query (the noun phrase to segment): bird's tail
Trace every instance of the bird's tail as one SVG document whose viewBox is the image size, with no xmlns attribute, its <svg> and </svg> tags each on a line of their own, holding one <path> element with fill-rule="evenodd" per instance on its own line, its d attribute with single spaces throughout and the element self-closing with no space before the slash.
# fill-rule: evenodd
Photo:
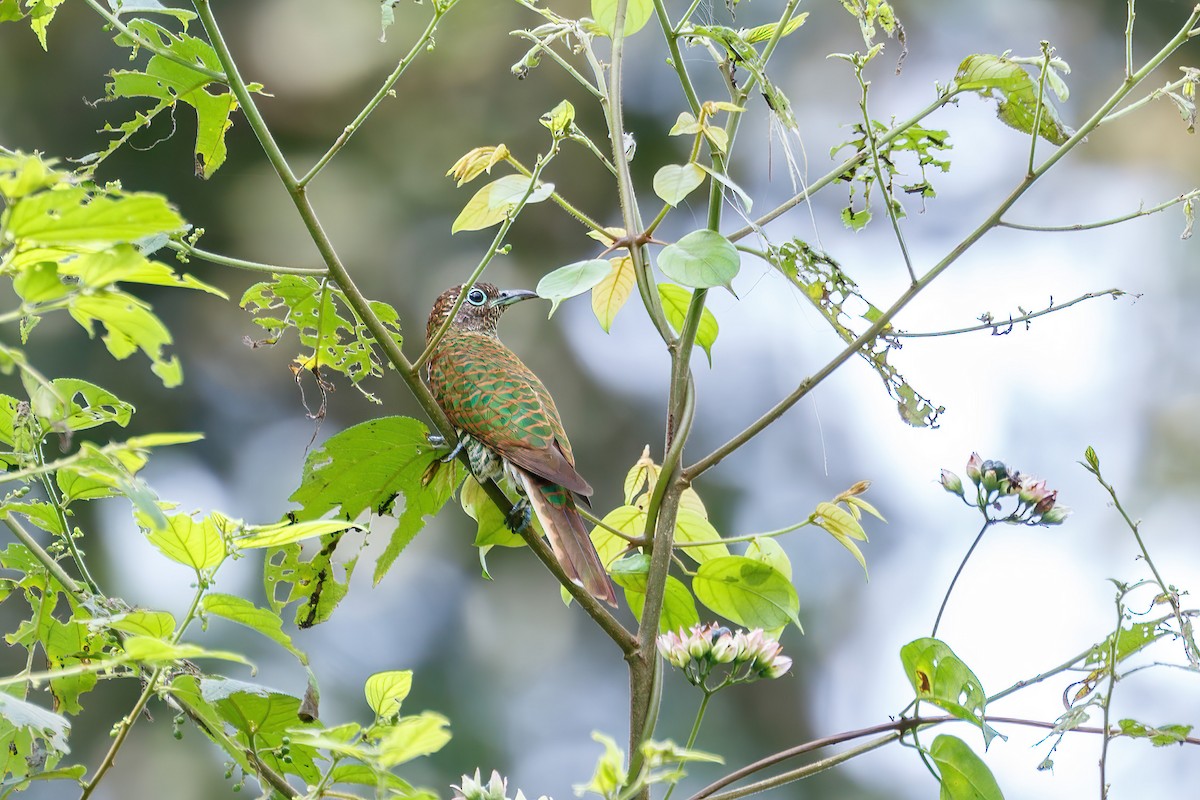
<svg viewBox="0 0 1200 800">
<path fill-rule="evenodd" d="M 575 499 L 568 490 L 521 469 L 516 469 L 528 499 L 547 536 L 556 558 L 569 578 L 583 586 L 592 596 L 613 606 L 617 605 L 613 586 L 576 508 Z"/>
</svg>

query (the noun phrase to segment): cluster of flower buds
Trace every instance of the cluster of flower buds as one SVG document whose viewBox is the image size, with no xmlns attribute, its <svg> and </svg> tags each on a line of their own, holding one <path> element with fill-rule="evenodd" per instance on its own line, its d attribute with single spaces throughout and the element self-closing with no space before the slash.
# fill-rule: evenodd
<svg viewBox="0 0 1200 800">
<path fill-rule="evenodd" d="M 765 678 L 778 678 L 790 670 L 793 662 L 790 657 L 783 655 L 780 643 L 760 629 L 736 632 L 715 623 L 695 624 L 689 631 L 670 631 L 659 636 L 656 641 L 659 652 L 668 663 L 683 671 L 690 682 L 711 692 L 728 685 Z M 728 671 L 717 686 L 710 688 L 706 681 L 717 665 L 727 665 Z"/>
<path fill-rule="evenodd" d="M 1048 489 L 1045 481 L 1010 469 L 1002 462 L 995 460 L 985 460 L 973 452 L 966 466 L 966 475 L 976 488 L 974 501 L 967 497 L 962 480 L 954 473 L 944 468 L 941 472 L 940 482 L 945 489 L 963 499 L 967 504 L 978 507 L 989 519 L 1022 524 L 1056 525 L 1062 523 L 1070 512 L 1069 508 L 1057 504 L 1057 490 Z M 989 512 L 1003 512 L 1002 500 L 1014 496 L 1018 499 L 1016 508 L 1005 516 L 993 517 Z"/>
<path fill-rule="evenodd" d="M 480 770 L 477 768 L 473 776 L 463 774 L 460 785 L 452 786 L 454 793 L 452 800 L 509 800 L 506 795 L 507 787 L 507 779 L 502 777 L 498 771 L 494 770 L 486 783 L 482 780 Z M 517 790 L 514 800 L 526 800 L 521 790 Z M 550 800 L 544 796 L 538 800 Z"/>
</svg>

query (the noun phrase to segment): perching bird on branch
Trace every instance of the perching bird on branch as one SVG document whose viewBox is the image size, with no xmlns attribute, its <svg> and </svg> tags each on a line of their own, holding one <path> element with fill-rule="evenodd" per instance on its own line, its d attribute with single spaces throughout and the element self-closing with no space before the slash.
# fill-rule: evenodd
<svg viewBox="0 0 1200 800">
<path fill-rule="evenodd" d="M 466 447 L 473 473 L 481 480 L 508 480 L 522 498 L 509 521 L 517 529 L 528 523 L 530 506 L 544 529 L 556 558 L 568 576 L 595 597 L 615 607 L 615 592 L 576 507 L 579 502 L 587 504 L 593 488 L 576 472 L 571 448 L 552 397 L 538 378 L 498 337 L 497 324 L 506 307 L 537 296 L 533 291 L 503 290 L 485 282 L 451 288 L 439 295 L 427 323 L 427 342 L 432 341 L 463 291 L 466 296 L 447 331 L 428 360 L 428 382 L 434 398 L 460 434 L 459 447 Z"/>
</svg>

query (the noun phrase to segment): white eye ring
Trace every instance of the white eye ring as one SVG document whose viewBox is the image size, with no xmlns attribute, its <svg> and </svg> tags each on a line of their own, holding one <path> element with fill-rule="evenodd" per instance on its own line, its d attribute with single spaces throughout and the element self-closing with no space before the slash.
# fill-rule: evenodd
<svg viewBox="0 0 1200 800">
<path fill-rule="evenodd" d="M 486 294 L 483 290 L 476 288 L 472 288 L 468 293 L 466 298 L 469 303 L 475 306 L 482 306 L 486 300 Z"/>
</svg>

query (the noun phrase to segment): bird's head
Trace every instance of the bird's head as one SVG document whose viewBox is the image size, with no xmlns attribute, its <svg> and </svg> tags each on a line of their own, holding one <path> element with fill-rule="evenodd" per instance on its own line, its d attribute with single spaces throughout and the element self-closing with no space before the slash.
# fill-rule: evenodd
<svg viewBox="0 0 1200 800">
<path fill-rule="evenodd" d="M 454 328 L 495 335 L 499 318 L 508 306 L 520 301 L 537 297 L 537 293 L 526 290 L 502 290 L 491 284 L 482 282 L 467 286 L 456 286 L 446 290 L 435 301 L 427 325 L 427 342 L 431 339 L 444 322 L 461 295 L 466 294 L 452 324 Z"/>
</svg>

